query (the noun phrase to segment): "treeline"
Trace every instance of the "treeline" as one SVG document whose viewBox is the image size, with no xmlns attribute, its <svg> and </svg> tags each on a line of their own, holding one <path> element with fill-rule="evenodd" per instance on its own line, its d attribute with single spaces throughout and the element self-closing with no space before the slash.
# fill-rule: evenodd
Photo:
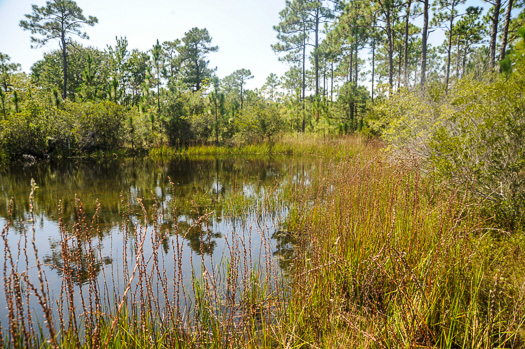
<svg viewBox="0 0 525 349">
<path fill-rule="evenodd" d="M 33 65 L 29 74 L 20 72 L 20 66 L 12 62 L 7 54 L 0 54 L 0 119 L 0 158 L 15 159 L 26 153 L 33 156 L 58 155 L 67 156 L 126 148 L 137 151 L 161 145 L 184 146 L 194 143 L 212 143 L 226 145 L 272 140 L 279 132 L 347 133 L 357 131 L 381 133 L 385 125 L 371 129 L 370 116 L 377 118 L 374 106 L 381 106 L 401 91 L 426 91 L 433 88 L 446 92 L 464 78 L 483 80 L 488 72 L 509 74 L 516 69 L 516 49 L 519 45 L 518 29 L 524 24 L 525 15 L 514 16 L 523 2 L 494 0 L 485 7 L 466 6 L 465 0 L 413 0 L 342 1 L 288 0 L 280 14 L 280 23 L 274 28 L 278 37 L 273 49 L 290 68 L 282 77 L 270 73 L 261 89 L 246 89 L 246 81 L 254 77 L 249 69 L 238 69 L 220 80 L 216 75 L 216 68 L 209 62 L 209 54 L 219 50 L 208 31 L 202 28 L 189 29 L 182 38 L 154 43 L 147 52 L 130 48 L 126 37 L 121 37 L 104 49 L 84 46 L 74 41 L 74 37 L 88 38 L 82 27 L 95 25 L 98 21 L 95 17 L 85 15 L 73 0 L 52 0 L 42 7 L 36 6 L 19 25 L 31 33 L 32 42 L 39 46 L 59 42 L 60 49 L 48 53 Z M 428 38 L 438 30 L 444 31 L 445 41 L 439 46 L 430 46 Z"/>
<path fill-rule="evenodd" d="M 273 47 L 293 67 L 287 74 L 295 72 L 298 82 L 297 94 L 303 101 L 303 108 L 308 108 L 308 90 L 314 97 L 314 104 L 322 105 L 327 96 L 336 100 L 346 113 L 333 113 L 325 116 L 317 111 L 304 114 L 303 125 L 312 119 L 335 118 L 356 125 L 365 113 L 364 129 L 382 136 L 388 142 L 390 154 L 408 164 L 415 164 L 423 171 L 473 199 L 485 209 L 488 217 L 494 217 L 499 225 L 511 230 L 522 229 L 525 219 L 525 149 L 522 144 L 525 134 L 525 15 L 523 1 L 488 0 L 474 4 L 465 0 L 427 0 L 325 1 L 289 0 L 280 15 L 281 21 L 277 27 L 279 43 Z M 435 46 L 429 44 L 438 31 L 445 35 L 443 42 Z"/>
<path fill-rule="evenodd" d="M 206 54 L 218 50 L 206 29 L 193 28 L 181 39 L 156 44 L 147 52 L 129 48 L 127 38 L 117 38 L 116 43 L 102 50 L 72 42 L 66 45 L 67 69 L 65 67 L 61 50 L 53 51 L 34 64 L 29 75 L 18 71 L 20 66 L 10 62 L 9 56 L 1 54 L 2 80 L 0 142 L 4 157 L 17 158 L 24 154 L 42 156 L 46 154 L 79 155 L 95 151 L 115 150 L 124 147 L 135 150 L 161 145 L 182 146 L 192 143 L 214 142 L 223 144 L 272 139 L 273 135 L 285 127 L 277 101 L 277 85 L 270 81 L 262 90 L 245 91 L 246 80 L 254 77 L 248 69 L 239 69 L 223 79 L 215 77 L 215 69 L 210 67 Z"/>
<path fill-rule="evenodd" d="M 292 67 L 285 75 L 285 79 L 295 78 L 293 85 L 299 99 L 308 100 L 306 95 L 309 91 L 318 103 L 324 99 L 346 101 L 347 118 L 351 120 L 359 117 L 367 99 L 373 102 L 378 98 L 383 100 L 399 89 L 424 89 L 426 85 L 438 83 L 446 90 L 462 78 L 469 76 L 480 80 L 487 72 L 509 70 L 511 63 L 506 55 L 511 47 L 519 38 L 518 31 L 525 23 L 525 13 L 516 14 L 524 5 L 522 1 L 487 0 L 477 2 L 477 7 L 463 0 L 376 0 L 372 1 L 354 0 L 343 1 L 287 0 L 285 9 L 279 13 L 281 21 L 275 28 L 279 42 L 272 47 L 280 56 L 281 60 L 289 63 Z M 436 46 L 430 45 L 440 33 L 444 36 L 443 42 Z"/>
</svg>

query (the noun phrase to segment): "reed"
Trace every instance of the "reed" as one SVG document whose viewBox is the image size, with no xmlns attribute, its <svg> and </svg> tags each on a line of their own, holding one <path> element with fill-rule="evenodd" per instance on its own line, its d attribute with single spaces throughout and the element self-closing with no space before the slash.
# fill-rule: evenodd
<svg viewBox="0 0 525 349">
<path fill-rule="evenodd" d="M 340 162 L 327 163 L 316 176 L 317 180 L 297 191 L 292 201 L 295 205 L 287 223 L 288 238 L 295 246 L 289 278 L 292 291 L 288 297 L 287 320 L 282 323 L 284 334 L 281 345 L 289 347 L 302 346 L 341 348 L 358 347 L 428 347 L 451 348 L 524 347 L 525 277 L 523 266 L 523 238 L 497 229 L 478 211 L 481 205 L 446 183 L 437 183 L 430 177 L 422 177 L 416 163 L 392 164 L 372 143 L 363 153 Z"/>
<path fill-rule="evenodd" d="M 253 343 L 254 347 L 258 346 L 259 331 L 269 332 L 269 324 L 273 318 L 273 303 L 281 301 L 272 290 L 276 290 L 268 232 L 264 227 L 259 232 L 266 245 L 262 255 L 252 256 L 251 238 L 246 235 L 248 231 L 240 231 L 226 238 L 227 250 L 222 264 L 211 266 L 205 258 L 204 248 L 206 241 L 201 241 L 200 253 L 190 252 L 192 275 L 189 286 L 183 275 L 183 255 L 187 252 L 185 238 L 192 230 L 205 227 L 213 212 L 205 213 L 183 232 L 175 222 L 170 228 L 161 224 L 163 212 L 157 202 L 148 208 L 139 200 L 142 211 L 141 220 L 133 220 L 130 211 L 123 213 L 120 236 L 123 241 L 111 241 L 122 246 L 122 263 L 105 268 L 100 264 L 103 258 L 98 220 L 99 211 L 92 217 L 86 217 L 81 200 L 77 199 L 76 208 L 77 221 L 72 228 L 60 223 L 60 266 L 54 265 L 63 279 L 58 291 L 52 288 L 46 277 L 50 266 L 41 261 L 33 236 L 35 229 L 35 219 L 30 211 L 30 222 L 18 237 L 13 237 L 12 220 L 1 230 L 4 244 L 3 282 L 8 310 L 8 324 L 2 331 L 1 344 L 5 347 L 19 348 L 36 347 L 66 348 L 89 347 L 129 347 L 232 347 L 242 343 Z M 170 229 L 176 232 L 170 240 L 166 241 L 168 234 L 162 229 Z M 172 244 L 170 254 L 163 252 L 166 243 Z M 35 186 L 30 196 L 32 206 Z M 173 267 L 167 269 L 168 259 Z"/>
<path fill-rule="evenodd" d="M 87 218 L 81 201 L 77 199 L 75 225 L 67 227 L 60 222 L 60 267 L 61 285 L 57 289 L 50 286 L 48 279 L 49 266 L 39 258 L 38 246 L 34 243 L 35 219 L 30 211 L 29 223 L 8 221 L 1 234 L 4 247 L 2 270 L 7 322 L 2 324 L 0 342 L 4 347 L 117 348 L 290 348 L 411 347 L 476 348 L 499 347 L 519 348 L 525 346 L 525 271 L 523 267 L 524 236 L 498 230 L 492 221 L 480 213 L 478 204 L 452 186 L 421 175 L 417 162 L 398 164 L 390 162 L 380 142 L 359 137 L 340 139 L 321 139 L 282 140 L 298 153 L 318 156 L 320 160 L 313 173 L 293 177 L 258 196 L 248 197 L 238 190 L 220 206 L 204 205 L 207 210 L 188 226 L 177 225 L 177 202 L 167 211 L 153 199 L 148 207 L 140 200 L 141 217 L 133 217 L 126 201 L 119 232 L 112 239 L 111 245 L 119 246 L 122 263 L 105 266 L 97 210 L 94 216 Z M 255 215 L 257 223 L 224 236 L 225 253 L 219 264 L 213 264 L 205 256 L 210 220 L 216 208 L 233 217 L 249 214 Z M 287 213 L 285 220 L 272 236 L 263 222 L 279 211 Z M 200 235 L 197 251 L 187 248 L 185 237 L 196 232 Z M 189 281 L 183 274 L 189 258 L 191 269 Z M 253 244 L 254 233 L 260 237 L 261 245 L 256 249 Z M 24 226 L 18 236 L 14 231 L 14 224 Z M 31 206 L 36 188 L 34 184 L 30 196 Z"/>
<path fill-rule="evenodd" d="M 371 141 L 368 137 L 360 136 L 334 137 L 335 136 L 320 136 L 316 134 L 296 134 L 294 135 L 288 134 L 282 136 L 280 139 L 272 143 L 265 142 L 253 144 L 243 144 L 226 146 L 209 144 L 196 144 L 185 147 L 170 147 L 165 145 L 151 149 L 149 153 L 150 157 L 157 158 L 179 156 L 196 156 L 211 155 L 215 156 L 250 155 L 282 155 L 305 156 L 315 156 L 337 160 L 349 156 L 354 156 L 361 146 Z"/>
</svg>

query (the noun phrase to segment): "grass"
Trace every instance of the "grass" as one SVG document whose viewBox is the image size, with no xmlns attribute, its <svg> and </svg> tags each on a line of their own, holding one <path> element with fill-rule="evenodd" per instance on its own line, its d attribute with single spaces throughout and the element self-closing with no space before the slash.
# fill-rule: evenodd
<svg viewBox="0 0 525 349">
<path fill-rule="evenodd" d="M 524 347 L 525 279 L 523 266 L 523 236 L 494 230 L 478 210 L 479 206 L 466 196 L 428 178 L 421 178 L 416 164 L 391 164 L 371 145 L 359 156 L 337 163 L 327 164 L 316 177 L 321 179 L 292 199 L 296 206 L 288 222 L 288 229 L 295 240 L 294 264 L 290 273 L 291 292 L 284 333 L 292 333 L 289 346 L 338 347 L 424 347 L 457 348 Z"/>
<path fill-rule="evenodd" d="M 259 144 L 250 144 L 231 146 L 203 145 L 193 145 L 179 148 L 175 147 L 161 146 L 150 150 L 149 155 L 154 158 L 161 157 L 208 155 L 219 156 L 246 155 L 282 155 L 305 156 L 314 156 L 335 159 L 340 159 L 349 156 L 353 156 L 358 149 L 353 148 L 344 138 L 331 136 L 323 137 L 316 134 L 297 134 L 293 135 L 290 134 L 282 136 L 278 141 L 271 143 L 264 142 Z"/>
<path fill-rule="evenodd" d="M 380 142 L 357 137 L 330 140 L 320 139 L 283 140 L 282 149 L 294 149 L 295 154 L 314 155 L 324 159 L 310 176 L 275 191 L 280 200 L 266 199 L 267 209 L 274 209 L 284 201 L 290 212 L 283 229 L 274 235 L 278 248 L 272 251 L 270 236 L 262 229 L 263 253 L 260 259 L 251 248 L 248 231 L 238 232 L 225 240 L 229 254 L 219 265 L 208 266 L 201 255 L 191 253 L 192 262 L 201 266 L 194 269 L 191 285 L 184 285 L 181 266 L 185 247 L 183 238 L 191 229 L 170 235 L 171 255 L 164 257 L 160 251 L 165 234 L 158 222 L 158 206 L 143 207 L 143 222 L 135 225 L 123 216 L 122 244 L 126 262 L 117 273 L 125 284 L 117 287 L 114 276 L 95 277 L 97 262 L 97 218 L 84 217 L 80 202 L 77 207 L 78 224 L 71 230 L 62 229 L 62 288 L 52 293 L 41 270 L 37 246 L 31 244 L 34 227 L 22 234 L 15 251 L 9 241 L 9 225 L 1 232 L 4 243 L 4 284 L 9 324 L 3 324 L 2 340 L 5 347 L 218 348 L 370 348 L 484 348 L 495 347 L 520 348 L 525 346 L 525 304 L 524 235 L 499 231 L 492 221 L 481 214 L 479 204 L 445 183 L 438 183 L 431 177 L 422 177 L 416 163 L 393 164 L 383 153 Z M 243 204 L 254 204 L 238 193 L 225 204 L 233 215 L 242 214 Z M 78 298 L 75 272 L 82 263 L 87 271 L 85 292 Z M 40 305 L 42 316 L 40 321 L 28 307 L 29 300 Z M 165 269 L 163 258 L 172 258 L 174 269 Z M 205 226 L 209 215 L 203 215 L 194 225 Z M 274 263 L 276 252 L 283 271 Z"/>
</svg>

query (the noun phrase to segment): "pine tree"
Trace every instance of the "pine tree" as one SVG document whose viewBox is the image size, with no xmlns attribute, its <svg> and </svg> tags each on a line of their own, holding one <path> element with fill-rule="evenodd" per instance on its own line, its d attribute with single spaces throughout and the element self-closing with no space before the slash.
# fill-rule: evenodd
<svg viewBox="0 0 525 349">
<path fill-rule="evenodd" d="M 200 29 L 195 27 L 186 33 L 182 40 L 184 44 L 179 50 L 180 58 L 182 65 L 183 74 L 185 82 L 190 86 L 194 88 L 194 91 L 199 91 L 201 88 L 201 84 L 204 79 L 212 77 L 215 70 L 208 67 L 210 61 L 206 59 L 208 54 L 212 52 L 217 52 L 219 48 L 211 45 L 212 39 L 207 29 Z"/>
<path fill-rule="evenodd" d="M 451 56 L 452 42 L 454 34 L 454 23 L 455 19 L 459 17 L 458 10 L 458 6 L 464 3 L 467 0 L 436 0 L 434 3 L 434 10 L 437 14 L 433 20 L 433 24 L 437 26 L 443 26 L 447 31 L 447 51 L 446 68 L 445 85 L 445 89 L 448 90 L 450 75 Z"/>
<path fill-rule="evenodd" d="M 51 40 L 59 39 L 60 47 L 62 51 L 63 77 L 63 98 L 66 99 L 67 95 L 67 70 L 68 66 L 67 55 L 67 49 L 69 45 L 72 45 L 71 36 L 77 36 L 83 39 L 88 39 L 87 34 L 80 29 L 84 25 L 92 26 L 98 22 L 98 18 L 91 16 L 85 17 L 81 8 L 72 0 L 48 0 L 43 8 L 32 4 L 33 13 L 24 16 L 28 19 L 20 21 L 20 25 L 23 29 L 31 31 L 31 42 L 36 45 L 32 47 L 41 47 L 47 44 Z"/>
<path fill-rule="evenodd" d="M 162 66 L 162 48 L 160 44 L 158 39 L 156 43 L 153 47 L 151 53 L 152 51 L 152 60 L 153 66 L 155 70 L 155 83 L 157 91 L 157 112 L 160 113 L 160 91 L 161 77 L 160 77 Z"/>
<path fill-rule="evenodd" d="M 492 11 L 489 15 L 491 23 L 491 28 L 489 48 L 489 66 L 491 70 L 494 70 L 496 58 L 496 44 L 498 31 L 500 11 L 501 9 L 501 0 L 484 0 L 488 3 L 493 5 Z"/>
<path fill-rule="evenodd" d="M 429 0 L 417 0 L 423 3 L 423 14 L 424 20 L 422 31 L 422 40 L 421 63 L 421 77 L 420 84 L 422 88 L 425 84 L 426 80 L 427 66 L 427 55 L 428 45 L 429 23 Z"/>
<path fill-rule="evenodd" d="M 11 75 L 20 69 L 20 64 L 10 62 L 10 56 L 6 54 L 0 53 L 0 101 L 2 104 L 2 109 L 4 120 L 7 115 L 6 106 L 6 102 L 7 94 L 10 90 L 11 86 Z"/>
<path fill-rule="evenodd" d="M 277 31 L 278 44 L 272 45 L 273 50 L 277 53 L 287 53 L 278 59 L 287 62 L 293 65 L 300 65 L 302 70 L 301 81 L 302 121 L 301 131 L 304 132 L 306 123 L 305 116 L 305 108 L 306 72 L 306 47 L 308 43 L 308 34 L 309 30 L 308 15 L 304 8 L 304 2 L 297 0 L 286 0 L 286 7 L 279 13 L 280 19 L 280 23 L 273 29 Z"/>
<path fill-rule="evenodd" d="M 244 86 L 247 80 L 251 79 L 254 77 L 249 69 L 238 69 L 240 70 L 236 70 L 233 74 L 236 80 L 238 88 L 239 88 L 241 105 L 241 111 L 243 108 L 243 104 L 244 98 L 243 94 Z"/>
</svg>

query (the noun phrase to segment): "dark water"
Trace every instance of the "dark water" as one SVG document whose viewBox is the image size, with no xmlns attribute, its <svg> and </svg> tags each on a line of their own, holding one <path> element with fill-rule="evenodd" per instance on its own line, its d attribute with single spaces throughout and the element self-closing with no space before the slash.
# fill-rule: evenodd
<svg viewBox="0 0 525 349">
<path fill-rule="evenodd" d="M 263 263 L 261 255 L 271 255 L 276 259 L 291 252 L 289 243 L 280 232 L 287 210 L 286 203 L 274 201 L 276 193 L 288 189 L 290 183 L 304 180 L 314 165 L 311 161 L 288 158 L 180 158 L 161 161 L 138 159 L 99 161 L 73 161 L 58 163 L 41 163 L 30 166 L 16 164 L 0 170 L 0 230 L 10 221 L 11 225 L 6 236 L 7 244 L 15 252 L 20 245 L 30 244 L 33 230 L 40 260 L 44 265 L 44 271 L 52 293 L 58 293 L 62 284 L 61 271 L 63 266 L 60 225 L 67 231 L 73 232 L 76 224 L 92 225 L 91 233 L 96 235 L 95 244 L 98 278 L 112 279 L 112 285 L 119 293 L 127 282 L 119 277 L 124 262 L 132 264 L 132 257 L 125 254 L 124 235 L 128 225 L 143 226 L 150 231 L 155 223 L 163 233 L 162 264 L 169 275 L 176 262 L 171 257 L 175 240 L 184 247 L 182 254 L 184 283 L 191 287 L 191 272 L 198 272 L 203 265 L 214 266 L 228 258 L 234 237 L 244 241 L 249 248 L 250 263 Z M 80 261 L 75 276 L 76 287 L 82 288 L 89 276 Z M 34 222 L 29 214 L 31 179 L 39 186 L 34 195 Z M 0 319 L 5 320 L 5 300 L 0 296 Z M 208 213 L 209 218 L 195 225 L 201 216 Z M 144 248 L 147 254 L 152 245 L 147 242 Z M 34 265 L 35 259 L 30 256 L 27 265 Z M 157 215 L 152 213 L 157 206 Z M 5 258 L 5 247 L 1 260 Z"/>
</svg>

